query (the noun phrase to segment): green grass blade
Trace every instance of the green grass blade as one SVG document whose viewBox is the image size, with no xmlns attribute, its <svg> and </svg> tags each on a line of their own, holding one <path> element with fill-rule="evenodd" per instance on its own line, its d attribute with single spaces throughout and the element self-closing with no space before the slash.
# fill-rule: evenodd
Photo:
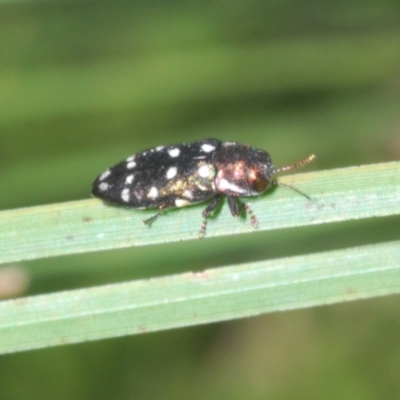
<svg viewBox="0 0 400 400">
<path fill-rule="evenodd" d="M 59 255 L 178 241 L 198 238 L 198 232 L 201 221 L 201 211 L 205 205 L 169 211 L 167 216 L 160 217 L 150 228 L 141 222 L 155 212 L 143 211 L 107 206 L 97 199 L 73 202 L 5 211 L 0 212 L 0 263 L 40 258 Z M 259 230 L 266 230 L 380 216 L 400 214 L 400 162 L 387 163 L 301 174 L 279 178 L 281 182 L 293 185 L 312 197 L 311 201 L 284 187 L 280 187 L 265 196 L 249 199 L 252 208 L 259 221 Z M 232 218 L 226 205 L 217 217 L 209 221 L 207 237 L 235 234 L 254 231 L 248 220 L 241 218 Z"/>
<path fill-rule="evenodd" d="M 172 276 L 27 298 L 0 302 L 0 353 L 4 353 L 147 332 L 251 316 L 263 313 L 327 304 L 400 292 L 400 241 L 381 244 L 240 265 Z"/>
</svg>

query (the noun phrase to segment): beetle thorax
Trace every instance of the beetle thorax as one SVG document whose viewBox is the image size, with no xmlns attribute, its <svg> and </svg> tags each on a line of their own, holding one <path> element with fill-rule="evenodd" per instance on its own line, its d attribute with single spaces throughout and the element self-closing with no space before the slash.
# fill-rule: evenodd
<svg viewBox="0 0 400 400">
<path fill-rule="evenodd" d="M 254 196 L 258 195 L 267 189 L 270 185 L 272 181 L 270 173 L 273 169 L 272 162 L 269 156 L 265 151 L 254 149 L 248 146 L 235 143 L 229 143 L 229 145 L 223 143 L 214 156 L 214 162 L 217 172 L 215 179 L 215 185 L 218 192 L 233 196 Z"/>
</svg>

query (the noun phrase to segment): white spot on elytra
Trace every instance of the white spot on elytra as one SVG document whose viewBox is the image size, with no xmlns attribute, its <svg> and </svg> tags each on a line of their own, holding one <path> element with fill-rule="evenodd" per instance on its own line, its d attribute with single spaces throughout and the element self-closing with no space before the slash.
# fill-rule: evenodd
<svg viewBox="0 0 400 400">
<path fill-rule="evenodd" d="M 156 146 L 156 151 L 160 151 L 164 149 L 165 146 L 158 146 L 157 148 Z"/>
<path fill-rule="evenodd" d="M 177 167 L 173 166 L 174 167 L 170 167 L 167 171 L 166 176 L 167 179 L 171 179 L 175 177 L 177 174 Z"/>
<path fill-rule="evenodd" d="M 135 161 L 131 161 L 127 163 L 127 168 L 130 169 L 134 168 L 136 166 L 136 162 Z"/>
<path fill-rule="evenodd" d="M 225 147 L 237 145 L 236 144 L 235 142 L 223 142 L 222 145 L 223 146 Z"/>
<path fill-rule="evenodd" d="M 168 152 L 169 155 L 174 158 L 179 156 L 180 152 L 180 149 L 178 148 L 171 148 L 173 149 L 169 149 Z"/>
<path fill-rule="evenodd" d="M 133 155 L 129 157 L 125 160 L 128 162 L 130 162 L 134 160 L 135 159 L 135 155 Z"/>
<path fill-rule="evenodd" d="M 132 174 L 128 176 L 127 177 L 125 181 L 125 185 L 129 185 L 132 184 L 134 177 L 134 175 Z"/>
<path fill-rule="evenodd" d="M 111 171 L 109 170 L 107 170 L 101 174 L 99 178 L 100 182 L 101 181 L 107 178 L 111 173 Z"/>
<path fill-rule="evenodd" d="M 157 188 L 153 186 L 149 191 L 147 195 L 148 198 L 150 198 L 154 199 L 158 197 L 158 192 Z"/>
<path fill-rule="evenodd" d="M 121 199 L 125 202 L 129 202 L 130 198 L 130 192 L 128 188 L 126 188 L 122 190 L 121 195 Z"/>
<path fill-rule="evenodd" d="M 184 196 L 189 199 L 193 199 L 193 195 L 192 191 L 188 190 L 185 190 L 183 193 Z"/>
<path fill-rule="evenodd" d="M 108 190 L 109 186 L 110 185 L 104 182 L 99 185 L 99 189 L 102 191 L 104 191 Z"/>
<path fill-rule="evenodd" d="M 232 183 L 225 179 L 220 179 L 217 186 L 218 186 L 218 189 L 222 191 L 228 190 L 232 192 L 239 193 L 245 193 L 246 191 L 246 190 Z"/>
<path fill-rule="evenodd" d="M 199 167 L 198 172 L 199 176 L 203 178 L 209 178 L 210 174 L 210 167 L 207 163 L 207 165 L 201 165 L 203 166 Z"/>
<path fill-rule="evenodd" d="M 188 200 L 184 199 L 179 199 L 179 198 L 175 200 L 175 203 L 176 207 L 183 207 L 191 204 L 190 203 Z"/>
<path fill-rule="evenodd" d="M 208 153 L 214 150 L 215 150 L 216 147 L 213 145 L 206 143 L 205 143 L 201 145 L 201 149 L 205 152 Z"/>
</svg>

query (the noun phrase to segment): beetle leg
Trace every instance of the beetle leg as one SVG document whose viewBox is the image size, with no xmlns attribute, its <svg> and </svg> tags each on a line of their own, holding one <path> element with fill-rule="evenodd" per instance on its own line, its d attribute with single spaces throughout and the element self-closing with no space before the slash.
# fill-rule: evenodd
<svg viewBox="0 0 400 400">
<path fill-rule="evenodd" d="M 161 205 L 160 207 L 159 205 L 159 210 L 158 212 L 147 219 L 142 221 L 145 225 L 151 225 L 159 216 L 163 215 L 164 211 L 163 211 L 166 207 L 166 205 Z"/>
<path fill-rule="evenodd" d="M 258 226 L 258 222 L 253 212 L 249 206 L 249 205 L 245 203 L 241 203 L 240 200 L 236 197 L 232 196 L 228 196 L 228 204 L 232 215 L 236 217 L 240 215 L 241 207 L 243 207 L 246 212 L 250 217 L 250 221 L 252 226 L 255 228 L 259 227 Z"/>
<path fill-rule="evenodd" d="M 205 211 L 202 212 L 203 220 L 199 233 L 199 238 L 203 238 L 206 232 L 207 225 L 207 221 L 210 215 L 216 208 L 219 204 L 223 198 L 222 195 L 216 195 L 204 210 Z"/>
</svg>

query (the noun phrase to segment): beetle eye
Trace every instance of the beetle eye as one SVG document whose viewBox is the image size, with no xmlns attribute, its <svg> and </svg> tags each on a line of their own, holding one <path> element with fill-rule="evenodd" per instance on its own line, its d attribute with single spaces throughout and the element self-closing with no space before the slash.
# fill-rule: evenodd
<svg viewBox="0 0 400 400">
<path fill-rule="evenodd" d="M 268 186 L 268 180 L 263 176 L 258 175 L 254 181 L 253 182 L 253 189 L 258 193 L 260 193 L 266 190 Z"/>
</svg>

